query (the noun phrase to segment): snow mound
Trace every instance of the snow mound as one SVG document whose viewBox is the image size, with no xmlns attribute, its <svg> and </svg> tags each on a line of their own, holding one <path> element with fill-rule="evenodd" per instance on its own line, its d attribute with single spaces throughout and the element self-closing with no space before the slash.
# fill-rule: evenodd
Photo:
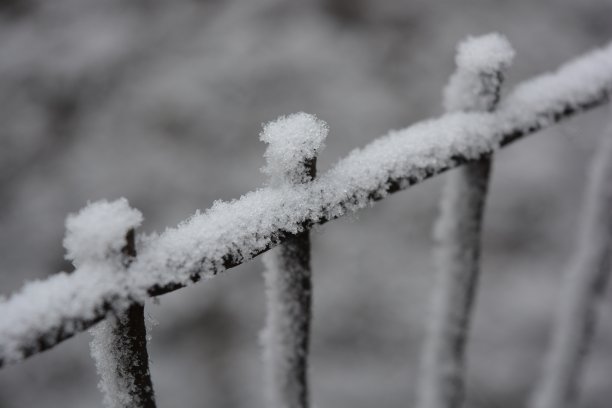
<svg viewBox="0 0 612 408">
<path fill-rule="evenodd" d="M 286 182 L 293 184 L 308 181 L 308 176 L 305 172 L 304 165 L 307 160 L 314 159 L 316 155 L 324 146 L 324 141 L 327 136 L 329 129 L 325 122 L 310 114 L 301 112 L 286 116 L 281 116 L 276 120 L 265 124 L 259 138 L 269 145 L 264 155 L 267 161 L 266 166 L 261 170 L 270 177 L 272 184 L 279 184 Z"/>
<path fill-rule="evenodd" d="M 141 212 L 130 207 L 127 199 L 121 198 L 111 202 L 104 200 L 88 204 L 76 214 L 70 214 L 66 220 L 66 234 L 63 243 L 67 251 L 66 258 L 73 261 L 77 266 L 89 261 L 101 261 L 108 258 L 114 254 L 118 254 L 126 244 L 126 233 L 131 229 L 140 226 L 143 220 Z"/>
<path fill-rule="evenodd" d="M 477 37 L 469 37 L 458 45 L 456 57 L 456 64 L 459 69 L 470 71 L 475 73 L 486 72 L 490 73 L 502 70 L 511 65 L 515 55 L 515 51 L 506 37 L 498 33 L 492 33 Z"/>
</svg>

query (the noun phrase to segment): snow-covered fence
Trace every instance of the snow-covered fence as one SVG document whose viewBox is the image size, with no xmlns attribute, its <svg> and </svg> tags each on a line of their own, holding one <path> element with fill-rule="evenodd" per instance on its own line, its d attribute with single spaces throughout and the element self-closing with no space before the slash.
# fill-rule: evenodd
<svg viewBox="0 0 612 408">
<path fill-rule="evenodd" d="M 289 237 L 277 247 L 265 254 L 263 260 L 267 270 L 264 275 L 266 281 L 267 297 L 267 321 L 262 337 L 267 374 L 267 388 L 270 407 L 308 408 L 308 402 L 307 355 L 308 357 L 311 307 L 311 289 L 310 242 L 309 231 L 305 229 L 297 234 Z M 328 131 L 327 125 L 313 116 L 302 113 L 281 118 L 267 125 L 262 133 L 262 139 L 270 145 L 265 153 L 268 163 L 264 169 L 271 177 L 270 183 L 274 186 L 311 182 L 316 176 L 316 154 L 323 147 L 323 143 Z"/>
<path fill-rule="evenodd" d="M 133 302 L 124 309 L 110 316 L 90 330 L 93 336 L 91 344 L 92 352 L 101 378 L 99 386 L 103 390 L 106 406 L 113 407 L 154 408 L 155 404 L 149 369 L 144 312 L 144 302 Z M 67 233 L 64 243 L 67 250 L 67 256 L 77 268 L 85 264 L 108 269 L 108 273 L 123 274 L 136 257 L 135 230 L 141 223 L 143 218 L 140 212 L 129 207 L 127 200 L 121 199 L 111 203 L 103 201 L 89 205 L 76 215 L 70 215 L 66 222 Z"/>
<path fill-rule="evenodd" d="M 479 268 L 481 228 L 490 174 L 492 155 L 464 165 L 448 177 L 442 199 L 440 216 L 437 222 L 434 235 L 437 242 L 436 259 L 439 271 L 438 281 L 433 296 L 433 314 L 429 322 L 430 328 L 424 351 L 419 402 L 420 408 L 459 407 L 464 398 L 464 382 L 465 349 L 477 284 Z M 457 69 L 446 88 L 444 104 L 448 112 L 459 111 L 476 111 L 493 112 L 499 102 L 504 71 L 510 64 L 514 56 L 514 51 L 506 39 L 497 33 L 468 40 L 459 45 L 456 61 Z"/>
<path fill-rule="evenodd" d="M 309 263 L 305 238 L 310 227 L 341 217 L 450 169 L 469 163 L 479 171 L 464 170 L 449 189 L 447 206 L 459 199 L 461 189 L 467 189 L 481 208 L 486 194 L 486 164 L 495 150 L 561 120 L 608 102 L 612 91 L 612 43 L 563 65 L 558 71 L 526 81 L 498 103 L 502 69 L 509 64 L 513 52 L 498 35 L 469 41 L 458 57 L 459 69 L 449 84 L 446 101 L 449 113 L 385 135 L 362 149 L 356 149 L 327 172 L 311 180 L 304 168 L 314 156 L 328 129 L 319 121 L 305 114 L 294 115 L 268 126 L 263 137 L 269 141 L 268 167 L 272 180 L 270 185 L 230 202 L 216 202 L 213 207 L 158 235 L 137 235 L 133 247 L 129 235 L 141 220 L 125 201 L 92 204 L 67 222 L 66 248 L 76 267 L 72 273 L 61 272 L 45 280 L 27 283 L 20 291 L 0 302 L 0 366 L 18 361 L 49 348 L 103 320 L 107 330 L 96 328 L 94 355 L 103 374 L 102 388 L 121 386 L 129 401 L 109 401 L 116 406 L 152 406 L 154 401 L 146 364 L 136 382 L 130 368 L 126 378 L 118 367 L 128 367 L 133 362 L 147 359 L 141 309 L 147 298 L 168 293 L 243 263 L 281 243 L 283 247 L 270 264 L 281 264 L 291 273 L 295 261 L 304 280 L 298 285 L 278 278 L 279 272 L 274 266 L 269 273 L 270 299 L 290 297 L 301 302 L 300 314 L 309 309 Z M 450 246 L 441 250 L 441 274 L 462 274 L 459 284 L 440 288 L 441 304 L 460 301 L 463 315 L 446 321 L 443 306 L 431 332 L 429 352 L 433 376 L 424 375 L 422 405 L 429 407 L 459 407 L 461 402 L 463 347 L 465 341 L 477 271 L 478 231 L 483 209 L 450 209 L 443 209 L 442 219 L 468 216 L 465 226 L 456 219 L 442 222 Z M 574 387 L 580 352 L 585 347 L 589 337 L 575 334 L 592 328 L 579 322 L 592 321 L 591 300 L 604 279 L 599 277 L 608 264 L 606 240 L 596 253 L 581 250 L 575 270 L 600 267 L 591 280 L 580 283 L 581 288 L 560 320 L 556 347 L 551 358 L 552 376 L 557 375 L 556 366 L 570 367 L 563 378 L 544 381 L 541 401 L 555 401 L 558 387 Z M 266 343 L 268 359 L 300 357 L 271 368 L 270 378 L 277 378 L 280 372 L 293 376 L 291 385 L 272 384 L 271 397 L 282 405 L 307 406 L 306 361 L 308 334 L 308 316 L 302 316 L 304 324 L 297 330 L 286 320 L 294 317 L 295 309 L 271 307 L 264 341 L 282 341 L 282 350 Z M 608 239 L 607 230 L 600 230 L 593 217 L 609 218 L 602 204 L 589 205 L 586 234 Z M 456 272 L 452 260 L 457 249 L 476 251 Z M 112 353 L 127 344 L 139 344 L 143 355 Z M 458 229 L 469 229 L 470 243 L 456 241 Z M 110 356 L 116 378 L 105 379 Z M 448 395 L 434 401 L 426 393 L 447 391 Z M 277 138 L 284 133 L 298 137 L 288 144 Z M 436 377 L 450 360 L 453 372 Z M 99 209 L 118 211 L 118 219 Z M 142 329 L 129 340 L 136 324 Z M 465 183 L 481 183 L 479 190 Z M 554 406 L 543 402 L 537 408 Z"/>
</svg>

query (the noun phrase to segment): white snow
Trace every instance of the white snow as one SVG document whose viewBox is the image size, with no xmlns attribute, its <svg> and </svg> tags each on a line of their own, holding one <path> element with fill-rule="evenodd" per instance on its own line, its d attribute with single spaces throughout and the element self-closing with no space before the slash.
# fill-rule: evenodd
<svg viewBox="0 0 612 408">
<path fill-rule="evenodd" d="M 261 336 L 266 374 L 266 392 L 270 407 L 279 408 L 289 407 L 304 408 L 308 405 L 307 364 L 310 312 L 310 241 L 306 232 L 297 239 L 291 239 L 264 254 L 263 261 L 266 269 L 264 275 L 266 285 L 267 311 L 266 325 Z M 327 125 L 312 115 L 300 113 L 287 117 L 283 117 L 265 126 L 261 139 L 269 143 L 265 156 L 268 162 L 266 169 L 270 176 L 272 185 L 286 183 L 290 185 L 311 182 L 313 175 L 307 167 L 307 159 L 314 159 L 328 132 Z"/>
<path fill-rule="evenodd" d="M 89 330 L 93 337 L 90 345 L 91 351 L 100 379 L 97 387 L 102 391 L 104 398 L 104 405 L 109 408 L 139 407 L 144 406 L 140 396 L 140 385 L 134 375 L 133 368 L 143 364 L 133 355 L 134 339 L 129 339 L 119 328 L 124 328 L 129 324 L 128 315 L 124 314 L 118 317 L 110 316 Z M 147 386 L 146 393 L 153 391 Z"/>
<path fill-rule="evenodd" d="M 211 209 L 196 215 L 177 227 L 167 230 L 139 252 L 139 257 L 132 266 L 130 275 L 141 284 L 146 281 L 150 284 L 176 282 L 189 283 L 191 274 L 200 271 L 206 276 L 223 269 L 223 258 L 231 253 L 239 259 L 248 259 L 268 247 L 272 240 L 282 232 L 297 233 L 303 229 L 302 224 L 307 220 L 317 221 L 335 218 L 371 204 L 373 195 L 385 196 L 389 178 L 409 177 L 416 181 L 424 179 L 430 170 L 450 165 L 449 160 L 454 155 L 473 158 L 498 144 L 500 135 L 487 136 L 494 128 L 494 119 L 491 115 L 458 113 L 443 118 L 422 123 L 401 131 L 392 132 L 362 150 L 356 150 L 327 173 L 310 183 L 293 186 L 287 185 L 257 190 L 231 202 L 216 202 Z"/>
<path fill-rule="evenodd" d="M 315 222 L 338 217 L 372 204 L 374 198 L 383 198 L 394 180 L 401 189 L 455 166 L 459 160 L 477 158 L 522 135 L 552 123 L 560 113 L 602 103 L 612 88 L 612 44 L 563 66 L 558 72 L 532 80 L 521 86 L 500 104 L 500 109 L 495 113 L 452 113 L 439 118 L 422 122 L 399 131 L 393 131 L 362 149 L 356 149 L 321 177 L 308 184 L 259 189 L 231 202 L 216 202 L 211 209 L 195 215 L 180 225 L 145 241 L 137 259 L 131 265 L 128 273 L 98 275 L 95 267 L 78 268 L 73 275 L 60 274 L 45 281 L 27 285 L 0 305 L 0 361 L 16 361 L 22 357 L 24 349 L 37 347 L 39 337 L 46 336 L 53 344 L 53 331 L 60 327 L 67 333 L 80 330 L 65 326 L 65 316 L 86 318 L 100 315 L 105 302 L 112 298 L 112 305 L 120 304 L 128 298 L 144 300 L 148 289 L 156 285 L 175 284 L 190 284 L 193 273 L 207 278 L 225 269 L 224 262 L 229 254 L 237 261 L 245 261 L 269 247 L 282 232 L 298 233 L 306 220 Z M 72 258 L 106 256 L 90 245 L 70 240 L 66 245 Z M 115 250 L 123 244 L 118 235 L 110 234 L 103 239 Z M 123 225 L 138 225 L 135 216 Z M 97 278 L 99 285 L 91 284 Z"/>
<path fill-rule="evenodd" d="M 264 155 L 267 161 L 266 166 L 261 170 L 270 176 L 272 186 L 284 181 L 293 184 L 308 181 L 308 176 L 304 174 L 303 167 L 305 161 L 316 157 L 317 152 L 323 149 L 325 139 L 329 131 L 327 124 L 313 115 L 302 112 L 280 117 L 276 120 L 265 124 L 263 130 L 260 135 L 260 139 L 269 145 Z"/>
<path fill-rule="evenodd" d="M 481 226 L 489 178 L 490 160 L 486 159 L 457 169 L 448 175 L 440 202 L 440 214 L 434 227 L 434 259 L 436 267 L 436 283 L 434 287 L 428 333 L 424 344 L 417 406 L 423 408 L 445 408 L 463 405 L 465 382 L 464 378 L 465 348 L 456 346 L 469 334 L 471 315 L 478 281 Z M 512 62 L 514 51 L 506 38 L 498 34 L 490 34 L 477 38 L 470 37 L 459 45 L 456 60 L 457 68 L 444 91 L 444 103 L 447 111 L 493 111 L 497 105 L 503 78 L 503 72 Z"/>
<path fill-rule="evenodd" d="M 574 110 L 584 106 L 595 100 L 607 99 L 612 89 L 612 82 L 610 78 L 612 70 L 612 43 L 562 65 L 557 71 L 539 76 L 521 83 L 501 101 L 498 111 L 502 119 L 502 129 L 504 133 L 511 134 L 513 129 L 538 129 L 549 125 L 555 122 L 555 116 L 564 112 Z"/>
<path fill-rule="evenodd" d="M 493 33 L 479 37 L 470 37 L 458 46 L 456 61 L 457 68 L 446 87 L 444 93 L 444 105 L 447 112 L 460 110 L 467 111 L 490 111 L 499 99 L 499 93 L 505 69 L 512 63 L 515 53 L 511 45 L 505 37 L 497 33 Z"/>
<path fill-rule="evenodd" d="M 16 294 L 0 305 L 2 317 L 0 321 L 0 358 L 5 362 L 18 361 L 24 357 L 23 347 L 35 345 L 39 336 L 45 344 L 56 344 L 58 334 L 63 333 L 68 336 L 84 329 L 82 321 L 93 320 L 102 316 L 101 311 L 105 302 L 112 302 L 113 309 L 121 310 L 129 306 L 128 295 L 134 288 L 128 289 L 121 274 L 115 274 L 110 266 L 89 263 L 80 267 L 72 274 L 61 272 L 47 279 L 29 282 Z"/>
<path fill-rule="evenodd" d="M 129 230 L 136 228 L 142 223 L 143 217 L 139 211 L 131 208 L 125 197 L 112 202 L 104 200 L 89 204 L 78 212 L 67 217 L 64 244 L 67 250 L 67 259 L 71 259 L 77 268 L 77 273 L 84 279 L 96 280 L 83 274 L 92 267 L 96 271 L 104 271 L 107 276 L 103 283 L 89 290 L 88 294 L 92 298 L 114 298 L 118 292 L 108 294 L 102 290 L 115 284 L 120 294 L 117 300 L 113 299 L 114 313 L 90 330 L 93 337 L 91 344 L 91 352 L 96 364 L 100 378 L 99 387 L 103 392 L 105 405 L 109 408 L 119 408 L 138 405 L 134 398 L 138 398 L 137 385 L 129 364 L 135 357 L 130 354 L 129 341 L 122 332 L 117 331 L 117 319 L 129 319 L 123 312 L 129 305 L 130 291 L 123 285 L 119 284 L 123 279 L 116 280 L 115 276 L 128 275 L 121 251 L 127 244 L 126 236 Z M 70 313 L 81 305 L 77 303 L 65 305 L 66 309 L 61 311 Z M 47 318 L 52 317 L 61 321 L 66 315 L 48 313 Z M 82 300 L 82 295 L 73 294 L 71 298 Z"/>
<path fill-rule="evenodd" d="M 75 214 L 70 214 L 65 221 L 66 233 L 63 246 L 67 249 L 66 259 L 72 260 L 76 267 L 86 262 L 102 261 L 120 253 L 121 249 L 126 245 L 126 232 L 141 225 L 143 218 L 141 212 L 130 207 L 127 199 L 121 198 L 112 202 L 104 200 L 91 203 Z"/>
<path fill-rule="evenodd" d="M 483 72 L 493 73 L 502 70 L 511 64 L 515 55 L 515 51 L 506 37 L 498 33 L 491 33 L 486 35 L 475 37 L 469 37 L 458 45 L 455 62 L 459 70 L 465 70 L 470 71 L 474 74 L 479 74 Z"/>
<path fill-rule="evenodd" d="M 133 358 L 129 355 L 122 355 L 123 348 L 115 342 L 121 338 L 113 333 L 114 322 L 113 317 L 109 317 L 108 319 L 99 323 L 89 330 L 93 337 L 90 344 L 91 352 L 93 358 L 96 364 L 97 371 L 100 377 L 98 387 L 102 392 L 104 405 L 109 408 L 118 408 L 131 406 L 133 397 L 129 391 L 136 386 L 130 372 L 116 372 L 118 368 L 122 367 L 121 360 L 127 358 Z"/>
</svg>

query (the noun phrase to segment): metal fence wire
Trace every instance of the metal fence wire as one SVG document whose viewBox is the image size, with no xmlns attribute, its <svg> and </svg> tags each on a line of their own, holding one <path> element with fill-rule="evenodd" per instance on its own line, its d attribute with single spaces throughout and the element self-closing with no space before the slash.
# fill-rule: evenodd
<svg viewBox="0 0 612 408">
<path fill-rule="evenodd" d="M 311 304 L 310 228 L 364 208 L 391 194 L 457 167 L 447 178 L 434 235 L 437 281 L 432 298 L 432 313 L 424 346 L 416 406 L 420 408 L 458 408 L 464 406 L 466 348 L 478 285 L 481 231 L 492 161 L 496 150 L 562 120 L 607 103 L 612 91 L 612 43 L 562 65 L 557 71 L 526 81 L 502 98 L 503 73 L 510 67 L 515 53 L 506 38 L 496 33 L 467 39 L 458 46 L 455 71 L 444 91 L 445 114 L 390 133 L 345 157 L 324 174 L 316 176 L 316 157 L 329 130 L 326 123 L 304 112 L 277 119 L 265 126 L 260 138 L 269 145 L 265 154 L 270 185 L 230 202 L 220 203 L 155 237 L 135 234 L 143 215 L 124 200 L 94 202 L 67 218 L 64 245 L 76 269 L 70 273 L 61 272 L 43 281 L 32 282 L 0 303 L 0 366 L 21 361 L 92 327 L 92 355 L 99 370 L 105 404 L 110 407 L 155 407 L 155 399 L 148 363 L 144 308 L 148 298 L 169 293 L 243 263 L 265 252 L 267 316 L 263 337 L 268 406 L 275 408 L 305 408 L 311 406 L 308 382 L 308 359 Z M 576 406 L 582 368 L 595 327 L 597 302 L 603 294 L 610 272 L 612 237 L 612 139 L 608 135 L 595 155 L 585 193 L 576 249 L 568 265 L 544 372 L 535 387 L 529 408 L 559 408 Z"/>
</svg>

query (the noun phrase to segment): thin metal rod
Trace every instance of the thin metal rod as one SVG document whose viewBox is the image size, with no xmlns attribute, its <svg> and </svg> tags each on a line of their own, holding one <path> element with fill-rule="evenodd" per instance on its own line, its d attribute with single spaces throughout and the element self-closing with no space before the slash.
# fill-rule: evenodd
<svg viewBox="0 0 612 408">
<path fill-rule="evenodd" d="M 545 371 L 535 391 L 531 406 L 535 408 L 568 408 L 577 406 L 579 382 L 582 376 L 583 368 L 592 340 L 595 329 L 597 306 L 603 295 L 610 277 L 612 262 L 612 127 L 605 136 L 592 161 L 587 188 L 585 192 L 580 226 L 575 251 L 570 261 L 563 280 L 563 289 L 559 300 L 555 325 L 553 331 L 550 350 L 545 363 Z"/>
<path fill-rule="evenodd" d="M 465 382 L 466 348 L 477 291 L 478 279 L 480 272 L 481 232 L 492 163 L 492 155 L 455 170 L 448 175 L 441 200 L 440 214 L 436 223 L 434 235 L 435 239 L 434 257 L 437 270 L 436 283 L 432 297 L 432 314 L 428 317 L 429 327 L 423 353 L 421 382 L 418 395 L 418 408 L 461 408 L 465 400 Z M 457 56 L 457 69 L 446 88 L 445 105 L 448 111 L 494 111 L 499 101 L 504 69 L 510 64 L 514 52 L 506 39 L 495 33 L 476 38 L 471 38 L 459 45 Z M 491 54 L 503 56 L 498 61 L 492 58 L 486 59 L 486 65 L 479 66 L 465 57 L 478 54 L 483 48 Z M 461 64 L 469 64 L 469 69 Z"/>
</svg>

